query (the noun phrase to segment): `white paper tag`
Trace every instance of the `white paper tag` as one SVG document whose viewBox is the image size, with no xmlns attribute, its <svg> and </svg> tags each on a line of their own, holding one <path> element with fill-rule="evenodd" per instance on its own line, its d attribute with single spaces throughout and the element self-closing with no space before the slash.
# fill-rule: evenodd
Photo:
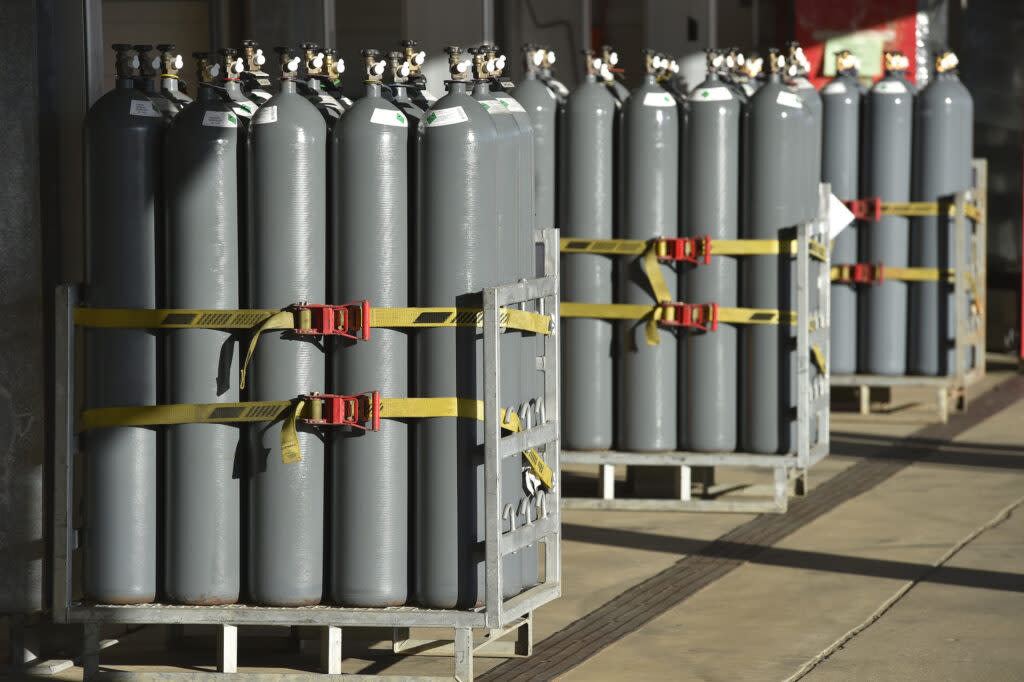
<svg viewBox="0 0 1024 682">
<path fill-rule="evenodd" d="M 504 98 L 500 98 L 498 101 L 506 107 L 510 112 L 519 113 L 526 113 L 526 110 L 522 106 L 517 100 L 508 99 Z"/>
<path fill-rule="evenodd" d="M 438 98 L 428 90 L 424 89 L 422 92 L 423 96 L 426 101 L 431 103 L 437 101 Z"/>
<path fill-rule="evenodd" d="M 235 114 L 248 119 L 252 117 L 253 113 L 252 105 L 239 102 L 233 101 L 231 106 Z"/>
<path fill-rule="evenodd" d="M 656 107 L 673 107 L 676 103 L 674 99 L 667 93 L 647 92 L 644 97 L 643 102 L 643 106 Z"/>
<path fill-rule="evenodd" d="M 258 124 L 273 123 L 278 121 L 277 105 L 271 106 L 261 106 L 256 112 L 253 118 L 253 123 Z"/>
<path fill-rule="evenodd" d="M 902 82 L 896 80 L 889 81 L 879 81 L 876 86 L 879 92 L 889 94 L 900 94 L 908 92 L 905 86 Z"/>
<path fill-rule="evenodd" d="M 802 108 L 801 98 L 795 93 L 783 90 L 778 93 L 777 99 L 777 103 L 792 108 Z"/>
<path fill-rule="evenodd" d="M 350 99 L 342 95 L 341 102 L 345 107 L 350 107 L 353 105 L 353 101 Z"/>
<path fill-rule="evenodd" d="M 846 86 L 843 82 L 838 81 L 833 81 L 825 86 L 822 91 L 823 93 L 830 94 L 840 94 L 848 92 Z"/>
<path fill-rule="evenodd" d="M 210 127 L 237 128 L 237 119 L 234 113 L 219 111 L 206 111 L 201 125 Z"/>
<path fill-rule="evenodd" d="M 460 105 L 455 107 L 441 109 L 433 111 L 425 118 L 426 125 L 431 126 L 442 126 L 456 124 L 468 121 L 468 116 Z"/>
<path fill-rule="evenodd" d="M 332 108 L 339 110 L 344 110 L 344 108 L 340 102 L 335 98 L 328 94 L 320 94 L 320 101 L 324 104 Z"/>
<path fill-rule="evenodd" d="M 498 100 L 493 99 L 491 100 L 478 100 L 481 106 L 491 114 L 491 115 L 506 114 L 510 113 L 506 106 L 505 106 Z"/>
<path fill-rule="evenodd" d="M 154 103 L 148 100 L 132 100 L 130 107 L 130 114 L 135 116 L 160 117 L 161 114 Z"/>
<path fill-rule="evenodd" d="M 401 112 L 380 108 L 375 108 L 369 122 L 377 124 L 399 127 L 405 127 L 407 124 L 406 117 Z"/>
<path fill-rule="evenodd" d="M 728 87 L 713 87 L 711 88 L 703 88 L 695 90 L 688 99 L 692 102 L 699 102 L 726 101 L 734 99 Z"/>
<path fill-rule="evenodd" d="M 829 239 L 834 239 L 847 227 L 855 220 L 854 214 L 848 209 L 844 203 L 833 194 L 830 194 L 828 215 L 829 225 Z"/>
</svg>

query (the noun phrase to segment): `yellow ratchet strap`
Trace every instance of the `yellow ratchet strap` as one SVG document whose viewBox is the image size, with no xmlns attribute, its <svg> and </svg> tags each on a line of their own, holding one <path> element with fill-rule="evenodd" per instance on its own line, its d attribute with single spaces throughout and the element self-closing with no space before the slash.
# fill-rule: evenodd
<svg viewBox="0 0 1024 682">
<path fill-rule="evenodd" d="M 587 303 L 563 302 L 559 305 L 562 318 L 584 318 L 618 320 L 647 320 L 647 345 L 658 345 L 656 324 L 663 319 L 671 319 L 671 308 L 639 304 Z M 796 324 L 796 312 L 768 309 L 717 307 L 717 322 L 736 324 Z M 654 323 L 655 335 L 651 334 L 651 324 Z"/>
<path fill-rule="evenodd" d="M 827 374 L 827 363 L 824 354 L 818 345 L 815 344 L 811 346 L 811 355 L 812 359 L 822 374 Z"/>
<path fill-rule="evenodd" d="M 666 257 L 668 254 L 667 243 L 657 240 L 595 239 L 561 238 L 559 250 L 563 253 L 586 253 L 604 255 L 643 255 L 651 245 L 655 246 L 655 256 Z M 785 251 L 787 240 L 736 239 L 710 239 L 711 255 L 743 256 L 750 255 L 777 255 Z M 809 253 L 813 257 L 824 262 L 827 257 L 827 248 L 819 242 L 810 239 Z M 798 240 L 788 240 L 788 253 L 795 255 L 798 251 Z M 704 256 L 703 252 L 691 254 L 696 257 Z"/>
<path fill-rule="evenodd" d="M 940 204 L 948 205 L 948 215 L 955 215 L 956 208 L 954 202 L 882 202 L 881 211 L 882 215 L 895 215 L 909 217 L 936 216 L 940 214 Z M 976 222 L 982 219 L 981 209 L 974 203 L 964 203 L 964 213 L 966 217 Z"/>
<path fill-rule="evenodd" d="M 232 403 L 189 404 L 101 408 L 86 410 L 81 415 L 80 430 L 113 427 L 172 425 L 180 424 L 273 422 L 283 419 L 281 434 L 282 463 L 287 464 L 302 460 L 297 434 L 297 423 L 300 418 L 315 421 L 323 418 L 323 403 L 314 396 L 305 396 L 289 401 L 259 401 Z M 392 419 L 458 417 L 484 421 L 484 402 L 473 399 L 447 398 L 380 398 L 380 417 Z M 550 489 L 553 478 L 552 470 L 533 449 L 524 453 L 537 477 Z M 512 433 L 523 430 L 517 413 L 501 410 L 502 427 Z"/>
<path fill-rule="evenodd" d="M 298 306 L 283 310 L 207 310 L 185 309 L 112 309 L 77 307 L 75 311 L 75 325 L 83 327 L 149 329 L 240 329 L 253 331 L 240 372 L 240 388 L 245 388 L 247 368 L 261 333 L 274 330 L 305 330 L 310 334 L 316 333 L 313 309 Z M 381 328 L 482 327 L 482 310 L 473 308 L 374 308 L 367 306 L 371 318 L 367 326 Z M 551 324 L 550 316 L 528 311 L 502 308 L 500 312 L 499 323 L 502 327 L 531 333 L 550 334 Z M 360 315 L 361 306 L 333 306 L 332 308 L 353 308 L 353 315 Z M 362 328 L 362 321 L 357 319 L 353 326 Z"/>
</svg>

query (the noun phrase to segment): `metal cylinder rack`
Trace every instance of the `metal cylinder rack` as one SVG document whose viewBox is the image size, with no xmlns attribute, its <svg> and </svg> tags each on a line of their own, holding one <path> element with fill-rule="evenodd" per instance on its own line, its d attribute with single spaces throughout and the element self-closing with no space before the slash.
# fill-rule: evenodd
<svg viewBox="0 0 1024 682">
<path fill-rule="evenodd" d="M 557 323 L 545 340 L 538 367 L 543 374 L 544 409 L 538 424 L 516 433 L 502 436 L 500 353 L 505 329 L 500 309 L 535 302 L 539 312 L 558 320 L 558 241 L 555 229 L 537 230 L 537 240 L 544 245 L 544 274 L 536 279 L 484 289 L 482 311 L 484 414 L 484 553 L 486 605 L 463 609 L 431 609 L 415 607 L 339 608 L 323 606 L 273 607 L 242 605 L 202 606 L 159 604 L 127 605 L 83 603 L 74 576 L 78 533 L 73 501 L 78 443 L 76 432 L 75 365 L 77 286 L 63 286 L 57 290 L 55 398 L 57 425 L 53 461 L 55 469 L 52 568 L 53 622 L 84 624 L 84 666 L 87 678 L 97 673 L 99 654 L 99 628 L 101 624 L 219 624 L 220 671 L 229 673 L 237 669 L 237 628 L 254 625 L 322 626 L 324 673 L 341 673 L 341 630 L 346 627 L 394 628 L 396 653 L 408 649 L 408 627 L 452 628 L 455 678 L 472 680 L 473 652 L 496 649 L 506 655 L 526 655 L 530 651 L 532 611 L 561 594 L 561 551 L 559 473 L 559 338 Z M 507 511 L 501 502 L 502 461 L 531 449 L 541 449 L 555 476 L 550 490 L 537 492 L 535 514 L 528 515 L 524 524 L 505 531 Z M 513 597 L 503 599 L 504 557 L 538 543 L 544 544 L 544 572 L 538 583 Z M 508 651 L 502 651 L 497 637 L 516 629 L 520 637 Z M 489 630 L 483 640 L 474 642 L 473 629 Z"/>
</svg>

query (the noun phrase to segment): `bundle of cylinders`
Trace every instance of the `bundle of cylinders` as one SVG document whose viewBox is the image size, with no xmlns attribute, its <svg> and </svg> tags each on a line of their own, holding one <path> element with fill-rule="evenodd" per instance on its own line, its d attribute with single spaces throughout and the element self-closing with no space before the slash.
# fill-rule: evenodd
<svg viewBox="0 0 1024 682">
<path fill-rule="evenodd" d="M 833 193 L 843 201 L 863 197 L 889 203 L 938 202 L 971 187 L 973 106 L 970 94 L 956 76 L 957 59 L 951 52 L 938 53 L 932 80 L 919 93 L 906 76 L 910 60 L 900 52 L 887 52 L 884 57 L 885 75 L 867 91 L 857 77 L 858 59 L 847 51 L 836 55 L 836 77 L 824 87 L 823 180 L 832 184 Z M 832 285 L 832 372 L 837 374 L 902 375 L 946 375 L 955 371 L 955 306 L 960 306 L 961 320 L 966 314 L 967 300 L 954 301 L 952 282 L 942 279 L 909 282 L 883 276 L 886 268 L 919 267 L 947 271 L 954 267 L 952 218 L 945 215 L 911 217 L 883 212 L 879 220 L 858 221 L 848 226 L 834 239 L 833 262 L 839 265 L 863 264 L 883 268 L 882 282 L 864 286 L 840 281 Z M 969 253 L 970 241 L 961 246 Z"/>
<path fill-rule="evenodd" d="M 364 95 L 353 102 L 341 93 L 342 61 L 316 44 L 275 48 L 282 75 L 277 89 L 264 71 L 268 55 L 251 39 L 240 48 L 197 55 L 197 90 L 188 97 L 178 75 L 184 60 L 167 44 L 151 59 L 148 46 L 117 44 L 117 87 L 92 106 L 86 119 L 87 283 L 84 303 L 92 308 L 277 309 L 304 303 L 344 304 L 365 299 L 375 307 L 480 307 L 482 288 L 535 277 L 536 187 L 550 187 L 555 154 L 536 144 L 532 112 L 543 109 L 542 133 L 553 139 L 555 106 L 519 104 L 502 74 L 505 58 L 488 44 L 468 55 L 455 46 L 447 49 L 451 78 L 441 99 L 429 96 L 421 70 L 425 54 L 410 40 L 391 53 L 363 50 Z M 281 421 L 249 425 L 183 424 L 160 429 L 115 426 L 86 432 L 85 594 L 99 603 L 261 604 L 293 607 L 323 602 L 371 608 L 414 603 L 435 608 L 469 608 L 483 603 L 483 430 L 480 421 L 464 417 L 381 421 L 380 431 L 319 431 L 298 422 L 299 461 L 282 461 Z M 264 332 L 248 366 L 240 372 L 239 337 L 220 330 L 86 330 L 86 407 L 286 400 L 313 392 L 482 399 L 482 343 L 477 329 L 461 327 L 419 330 L 376 328 L 370 341 Z M 541 411 L 536 339 L 510 333 L 502 338 L 502 405 L 530 425 Z M 504 459 L 502 499 L 517 510 L 505 530 L 530 520 L 520 457 Z M 538 582 L 538 548 L 528 547 L 505 559 L 506 597 Z M 543 179 L 533 161 L 544 154 Z M 164 472 L 157 471 L 161 439 Z"/>
<path fill-rule="evenodd" d="M 562 237 L 631 239 L 684 238 L 793 240 L 797 224 L 817 218 L 820 165 L 820 102 L 808 81 L 802 51 L 794 44 L 786 55 L 772 50 L 762 79 L 738 50 L 708 51 L 708 78 L 691 91 L 681 82 L 674 59 L 648 49 L 643 52 L 645 75 L 641 87 L 627 94 L 618 79 L 617 54 L 610 46 L 586 54 L 587 80 L 568 97 L 562 148 L 565 166 L 559 193 Z M 795 448 L 796 374 L 794 328 L 789 325 L 736 325 L 720 322 L 716 331 L 661 326 L 653 344 L 644 320 L 613 323 L 604 319 L 570 318 L 563 320 L 563 436 L 565 448 L 581 450 L 787 452 Z M 785 252 L 778 256 L 714 256 L 707 264 L 665 263 L 659 266 L 671 300 L 786 311 L 795 309 L 795 257 Z M 657 305 L 663 302 L 648 280 L 641 256 L 625 258 L 585 253 L 563 255 L 563 301 Z"/>
</svg>

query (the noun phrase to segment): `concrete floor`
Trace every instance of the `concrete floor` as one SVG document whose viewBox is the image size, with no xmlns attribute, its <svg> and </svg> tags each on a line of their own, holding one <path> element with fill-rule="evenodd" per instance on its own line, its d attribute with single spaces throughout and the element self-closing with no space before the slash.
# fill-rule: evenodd
<svg viewBox="0 0 1024 682">
<path fill-rule="evenodd" d="M 1024 499 L 1024 392 L 1019 401 L 944 444 L 938 454 L 913 463 L 880 484 L 814 520 L 707 587 L 583 662 L 560 679 L 570 680 L 948 680 L 1024 680 L 1024 508 L 1017 507 Z M 563 597 L 534 614 L 538 642 L 595 609 L 612 597 L 673 564 L 690 551 L 751 519 L 749 515 L 573 511 L 564 513 Z M 891 396 L 896 412 L 868 418 L 837 412 L 833 418 L 834 454 L 811 472 L 812 488 L 873 452 L 888 439 L 909 436 L 933 417 L 930 393 L 905 388 Z M 139 670 L 141 662 L 157 662 L 146 669 L 182 672 L 213 669 L 214 651 L 209 646 L 170 654 L 163 651 L 164 636 L 152 629 L 129 635 L 102 655 L 101 664 L 112 669 Z M 451 659 L 424 657 L 374 657 L 364 652 L 373 637 L 367 633 L 343 664 L 347 673 L 451 675 Z M 239 664 L 248 671 L 315 671 L 317 654 L 274 653 L 269 645 L 260 652 L 241 651 Z M 974 397 L 1012 375 L 1008 369 L 993 372 L 970 393 Z M 476 659 L 477 675 L 498 664 L 499 659 Z M 55 679 L 81 679 L 81 668 L 70 668 Z M 593 528 L 623 531 L 615 534 L 587 532 Z"/>
</svg>

